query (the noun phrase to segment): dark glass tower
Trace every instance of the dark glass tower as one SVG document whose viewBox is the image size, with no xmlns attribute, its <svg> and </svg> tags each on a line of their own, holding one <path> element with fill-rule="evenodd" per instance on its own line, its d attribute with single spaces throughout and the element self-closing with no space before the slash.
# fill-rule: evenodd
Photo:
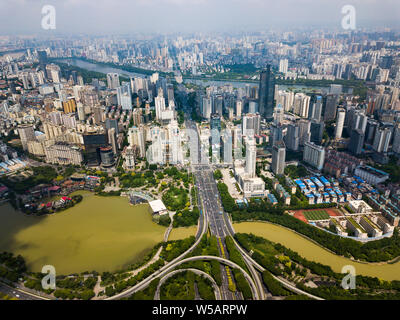
<svg viewBox="0 0 400 320">
<path fill-rule="evenodd" d="M 271 65 L 267 65 L 266 70 L 260 73 L 259 96 L 259 111 L 262 117 L 264 117 L 268 122 L 273 120 L 274 103 L 275 81 L 274 76 L 271 69 Z"/>
<path fill-rule="evenodd" d="M 352 130 L 350 140 L 350 142 L 348 146 L 348 150 L 353 153 L 353 154 L 358 155 L 362 153 L 362 149 L 364 142 L 365 136 L 362 130 L 358 129 L 354 129 L 356 130 Z"/>
</svg>

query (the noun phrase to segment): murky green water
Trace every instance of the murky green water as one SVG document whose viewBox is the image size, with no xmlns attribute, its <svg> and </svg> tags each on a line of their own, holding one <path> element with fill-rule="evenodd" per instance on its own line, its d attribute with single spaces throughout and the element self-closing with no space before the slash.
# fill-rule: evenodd
<svg viewBox="0 0 400 320">
<path fill-rule="evenodd" d="M 113 271 L 139 260 L 156 244 L 162 240 L 166 228 L 152 222 L 148 204 L 131 206 L 126 198 L 120 197 L 99 197 L 87 192 L 80 192 L 84 197 L 83 201 L 74 207 L 55 215 L 40 217 L 31 217 L 15 211 L 9 204 L 0 206 L 0 251 L 8 251 L 20 254 L 26 259 L 29 270 L 40 271 L 43 265 L 54 265 L 58 274 L 66 274 L 87 271 Z"/>
<path fill-rule="evenodd" d="M 268 223 L 258 222 L 245 222 L 241 223 L 235 223 L 234 228 L 236 232 L 245 233 L 251 233 L 277 243 L 280 243 L 286 247 L 295 251 L 305 258 L 314 261 L 331 266 L 334 271 L 341 272 L 343 266 L 348 265 L 354 266 L 357 274 L 376 277 L 386 280 L 400 280 L 400 262 L 392 264 L 376 264 L 358 263 L 346 258 L 335 255 L 303 237 L 283 227 Z"/>
</svg>

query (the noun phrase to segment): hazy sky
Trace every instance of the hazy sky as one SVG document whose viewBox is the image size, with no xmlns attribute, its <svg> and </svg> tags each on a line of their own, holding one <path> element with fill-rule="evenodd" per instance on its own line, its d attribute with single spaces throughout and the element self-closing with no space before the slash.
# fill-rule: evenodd
<svg viewBox="0 0 400 320">
<path fill-rule="evenodd" d="M 162 32 L 222 31 L 259 30 L 271 27 L 280 27 L 287 28 L 296 27 L 319 26 L 333 28 L 340 28 L 342 19 L 341 8 L 345 5 L 353 5 L 356 9 L 356 17 L 357 27 L 379 26 L 400 27 L 400 0 L 43 0 L 0 0 L 0 34 L 17 33 L 35 33 L 41 31 L 41 23 L 42 17 L 41 10 L 44 5 L 53 5 L 56 10 L 56 32 L 65 33 L 129 33 L 137 31 Z"/>
</svg>

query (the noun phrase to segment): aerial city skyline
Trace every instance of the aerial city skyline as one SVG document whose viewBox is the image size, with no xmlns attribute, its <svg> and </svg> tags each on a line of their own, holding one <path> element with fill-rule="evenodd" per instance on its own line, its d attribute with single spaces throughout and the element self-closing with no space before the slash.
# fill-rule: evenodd
<svg viewBox="0 0 400 320">
<path fill-rule="evenodd" d="M 282 2 L 221 0 L 81 1 L 0 1 L 0 222 L 0 300 L 133 300 L 154 300 L 149 315 L 241 314 L 253 319 L 254 308 L 265 308 L 266 301 L 289 300 L 399 300 L 400 144 L 400 31 L 397 19 L 400 7 L 394 0 L 336 1 L 287 0 Z M 207 303 L 211 300 L 225 300 L 227 308 Z M 196 309 L 183 301 L 196 299 Z M 176 307 L 164 304 L 165 300 L 176 300 Z"/>
<path fill-rule="evenodd" d="M 400 11 L 395 0 L 354 0 L 350 1 L 336 0 L 326 1 L 304 0 L 284 0 L 279 2 L 267 0 L 252 0 L 248 1 L 228 0 L 135 0 L 131 1 L 123 0 L 108 1 L 76 0 L 45 1 L 41 0 L 2 0 L 0 3 L 2 7 L 0 14 L 0 34 L 20 34 L 45 33 L 41 26 L 41 21 L 46 11 L 45 6 L 53 6 L 56 13 L 56 30 L 45 30 L 51 33 L 70 34 L 129 34 L 137 32 L 164 33 L 177 32 L 181 33 L 194 32 L 245 32 L 275 29 L 291 30 L 296 29 L 306 29 L 311 30 L 315 28 L 335 30 L 341 29 L 341 21 L 344 15 L 342 8 L 349 5 L 355 8 L 358 29 L 371 28 L 400 28 L 398 18 Z"/>
</svg>

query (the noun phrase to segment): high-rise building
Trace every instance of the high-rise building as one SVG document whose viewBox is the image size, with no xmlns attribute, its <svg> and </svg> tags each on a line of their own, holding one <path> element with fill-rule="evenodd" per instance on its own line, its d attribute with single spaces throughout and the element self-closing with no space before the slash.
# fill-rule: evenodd
<svg viewBox="0 0 400 320">
<path fill-rule="evenodd" d="M 257 113 L 259 108 L 258 107 L 258 103 L 256 101 L 252 100 L 250 100 L 248 104 L 248 113 L 253 114 Z"/>
<path fill-rule="evenodd" d="M 159 94 L 155 99 L 155 103 L 156 119 L 159 120 L 161 119 L 161 115 L 164 110 L 166 109 L 165 100 L 164 96 L 163 96 L 162 92 L 159 92 Z"/>
<path fill-rule="evenodd" d="M 85 121 L 86 115 L 85 108 L 82 103 L 78 103 L 77 105 L 77 109 L 78 117 L 79 121 Z"/>
<path fill-rule="evenodd" d="M 105 146 L 107 147 L 103 147 L 99 148 L 100 157 L 102 166 L 107 168 L 113 166 L 115 162 L 114 159 L 114 155 L 113 150 L 111 146 Z"/>
<path fill-rule="evenodd" d="M 213 149 L 213 153 L 215 153 L 216 158 L 218 158 L 220 153 L 219 149 L 220 145 L 220 141 L 221 137 L 220 138 L 221 126 L 221 116 L 216 113 L 211 115 L 210 123 L 211 137 L 211 146 Z M 215 159 L 215 157 L 212 158 Z"/>
<path fill-rule="evenodd" d="M 117 142 L 115 128 L 112 128 L 108 129 L 108 141 L 112 148 L 114 154 L 116 155 L 118 150 L 117 146 Z"/>
<path fill-rule="evenodd" d="M 324 104 L 324 121 L 331 121 L 335 119 L 336 119 L 337 107 L 339 95 L 332 95 L 330 94 L 323 98 Z"/>
<path fill-rule="evenodd" d="M 243 101 L 238 99 L 236 102 L 236 106 L 235 113 L 237 119 L 240 119 L 242 115 L 243 105 Z"/>
<path fill-rule="evenodd" d="M 224 130 L 221 136 L 221 158 L 224 164 L 232 164 L 233 159 L 232 158 L 232 137 L 231 130 Z"/>
<path fill-rule="evenodd" d="M 124 159 L 123 168 L 128 171 L 131 171 L 135 169 L 135 155 L 134 150 L 132 147 L 128 146 L 129 147 L 126 147 L 124 154 L 123 153 Z"/>
<path fill-rule="evenodd" d="M 306 142 L 309 142 L 311 137 L 311 123 L 309 120 L 303 119 L 299 119 L 301 120 L 297 121 L 297 124 L 299 128 L 299 142 L 300 146 L 304 146 Z"/>
<path fill-rule="evenodd" d="M 61 125 L 62 123 L 62 113 L 59 111 L 49 112 L 49 117 L 52 124 L 57 125 Z"/>
<path fill-rule="evenodd" d="M 243 136 L 251 136 L 258 135 L 260 130 L 260 116 L 257 112 L 257 114 L 247 114 L 243 116 L 242 125 L 243 133 L 242 131 Z"/>
<path fill-rule="evenodd" d="M 393 140 L 392 151 L 397 154 L 400 154 L 400 126 L 398 123 L 395 127 L 394 132 L 394 136 Z"/>
<path fill-rule="evenodd" d="M 59 142 L 55 144 L 45 148 L 46 162 L 54 164 L 69 165 L 71 164 L 76 165 L 80 165 L 83 161 L 83 155 L 81 150 L 77 147 L 68 145 L 64 142 Z"/>
<path fill-rule="evenodd" d="M 325 125 L 323 121 L 317 121 L 313 120 L 311 121 L 310 130 L 310 141 L 315 143 L 317 144 L 321 144 L 323 136 Z"/>
<path fill-rule="evenodd" d="M 68 98 L 67 101 L 63 101 L 62 103 L 63 109 L 65 114 L 72 113 L 74 113 L 76 110 L 76 103 L 75 98 L 71 97 L 72 98 Z"/>
<path fill-rule="evenodd" d="M 348 148 L 350 152 L 356 155 L 358 155 L 362 153 L 362 149 L 364 142 L 365 135 L 361 129 L 353 129 L 351 133 L 350 140 L 350 144 L 349 142 Z"/>
<path fill-rule="evenodd" d="M 71 114 L 63 114 L 62 119 L 63 117 L 63 123 L 65 127 L 69 129 L 73 129 L 76 128 L 76 117 L 74 113 L 69 113 Z"/>
<path fill-rule="evenodd" d="M 44 71 L 45 66 L 47 63 L 47 52 L 45 51 L 37 51 L 38 58 L 39 60 L 39 64 Z"/>
<path fill-rule="evenodd" d="M 279 72 L 286 74 L 288 71 L 288 59 L 281 59 L 279 65 Z"/>
<path fill-rule="evenodd" d="M 103 120 L 104 111 L 102 107 L 101 106 L 97 106 L 93 108 L 93 116 L 95 124 L 99 125 Z"/>
<path fill-rule="evenodd" d="M 138 127 L 134 126 L 135 127 L 129 128 L 128 135 L 128 140 L 130 147 L 137 146 L 137 149 L 138 147 L 140 158 L 144 158 L 146 154 L 145 143 L 145 134 L 143 125 Z"/>
<path fill-rule="evenodd" d="M 49 64 L 47 65 L 46 66 L 46 72 L 47 78 L 53 82 L 54 83 L 60 83 L 61 75 L 61 71 L 59 66 L 55 64 Z"/>
<path fill-rule="evenodd" d="M 271 168 L 275 175 L 283 175 L 284 173 L 285 163 L 286 147 L 283 141 L 277 141 L 274 145 L 272 149 L 272 161 Z"/>
<path fill-rule="evenodd" d="M 303 118 L 307 118 L 309 114 L 309 110 L 310 102 L 311 97 L 303 93 L 296 93 L 294 97 L 293 106 L 292 112 L 297 115 L 298 115 Z"/>
<path fill-rule="evenodd" d="M 266 70 L 260 73 L 259 96 L 259 114 L 263 117 L 268 121 L 272 121 L 273 119 L 274 104 L 275 82 L 274 76 L 271 69 L 271 65 L 267 65 Z"/>
<path fill-rule="evenodd" d="M 115 134 L 117 135 L 119 134 L 118 121 L 117 119 L 113 119 L 107 118 L 105 123 L 106 125 L 106 129 L 108 130 L 112 128 L 116 129 L 115 130 Z"/>
<path fill-rule="evenodd" d="M 376 132 L 379 125 L 377 121 L 370 119 L 368 120 L 367 121 L 367 125 L 365 135 L 365 143 L 372 144 L 375 136 L 375 132 Z"/>
<path fill-rule="evenodd" d="M 246 174 L 250 177 L 255 177 L 256 169 L 256 154 L 257 150 L 256 145 L 254 139 L 247 139 L 246 148 L 246 163 L 245 170 Z"/>
<path fill-rule="evenodd" d="M 273 123 L 270 128 L 270 135 L 269 142 L 270 146 L 276 145 L 274 144 L 277 142 L 283 140 L 283 126 L 280 124 L 276 125 L 278 124 Z"/>
<path fill-rule="evenodd" d="M 381 153 L 381 152 L 385 153 L 388 152 L 390 140 L 391 140 L 391 136 L 392 132 L 390 128 L 380 128 L 376 130 L 375 137 L 373 141 L 373 148 L 376 152 Z"/>
<path fill-rule="evenodd" d="M 343 109 L 339 109 L 337 115 L 336 125 L 335 132 L 335 139 L 339 139 L 343 136 L 342 135 L 344 124 L 346 113 L 347 112 Z"/>
<path fill-rule="evenodd" d="M 124 83 L 124 84 L 118 87 L 117 88 L 117 95 L 118 105 L 121 105 L 123 111 L 124 110 L 132 110 L 132 97 L 130 85 L 129 83 Z"/>
<path fill-rule="evenodd" d="M 174 98 L 174 88 L 173 84 L 167 84 L 167 94 L 168 104 L 170 104 L 170 103 L 175 101 Z"/>
<path fill-rule="evenodd" d="M 203 97 L 202 102 L 202 108 L 201 113 L 203 118 L 208 119 L 210 119 L 212 111 L 212 102 L 211 97 Z"/>
<path fill-rule="evenodd" d="M 223 97 L 222 95 L 215 95 L 213 101 L 213 113 L 216 113 L 220 115 L 221 117 L 223 114 L 223 106 L 224 102 Z"/>
<path fill-rule="evenodd" d="M 107 85 L 108 89 L 115 89 L 120 86 L 119 78 L 119 74 L 117 73 L 107 73 Z"/>
<path fill-rule="evenodd" d="M 287 127 L 287 132 L 285 136 L 284 135 L 284 140 L 286 147 L 290 150 L 294 151 L 298 151 L 299 147 L 300 140 L 299 135 L 299 126 L 298 126 L 295 124 L 289 124 Z"/>
<path fill-rule="evenodd" d="M 22 146 L 24 151 L 28 150 L 28 142 L 30 141 L 34 141 L 37 139 L 36 138 L 33 125 L 22 125 L 18 126 L 18 131 Z"/>
<path fill-rule="evenodd" d="M 221 131 L 221 116 L 218 114 L 213 114 L 211 115 L 210 124 L 210 129 L 212 130 L 216 129 L 215 130 Z"/>
<path fill-rule="evenodd" d="M 322 97 L 320 96 L 314 96 L 312 100 L 311 108 L 309 108 L 308 118 L 311 120 L 316 120 L 314 121 L 319 122 L 321 121 L 322 107 Z"/>
<path fill-rule="evenodd" d="M 274 124 L 277 125 L 281 125 L 283 123 L 284 117 L 284 110 L 281 104 L 278 104 L 275 109 L 274 116 L 273 114 L 274 120 Z"/>
<path fill-rule="evenodd" d="M 324 147 L 315 144 L 311 142 L 306 142 L 305 145 L 303 155 L 303 161 L 311 165 L 319 170 L 322 170 L 324 164 L 325 156 L 325 151 Z"/>
</svg>

